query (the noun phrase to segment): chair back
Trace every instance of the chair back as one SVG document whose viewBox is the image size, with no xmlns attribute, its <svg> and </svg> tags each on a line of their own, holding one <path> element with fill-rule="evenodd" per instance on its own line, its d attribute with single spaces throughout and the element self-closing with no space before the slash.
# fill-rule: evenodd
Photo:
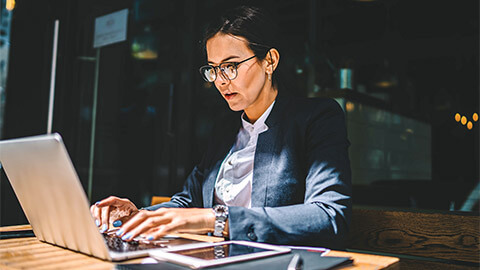
<svg viewBox="0 0 480 270">
<path fill-rule="evenodd" d="M 152 196 L 151 202 L 151 206 L 152 205 L 160 204 L 161 203 L 170 201 L 171 197 L 157 196 Z"/>
</svg>

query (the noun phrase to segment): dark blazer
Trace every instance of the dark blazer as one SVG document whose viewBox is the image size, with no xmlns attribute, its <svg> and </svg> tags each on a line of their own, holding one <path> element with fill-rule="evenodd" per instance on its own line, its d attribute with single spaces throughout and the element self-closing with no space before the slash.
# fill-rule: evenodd
<svg viewBox="0 0 480 270">
<path fill-rule="evenodd" d="M 343 111 L 336 101 L 327 98 L 303 99 L 284 97 L 279 95 L 266 122 L 269 129 L 259 135 L 255 155 L 250 208 L 229 206 L 229 234 L 231 240 L 245 240 L 281 244 L 313 245 L 334 248 L 342 248 L 347 235 L 351 212 L 351 174 L 348 153 L 348 143 Z M 240 117 L 237 113 L 236 119 L 221 121 L 214 130 L 211 142 L 200 164 L 195 167 L 187 179 L 183 191 L 174 195 L 170 202 L 147 208 L 153 210 L 163 207 L 212 207 L 214 200 L 214 188 L 217 175 L 222 162 L 233 145 L 241 124 Z"/>
</svg>

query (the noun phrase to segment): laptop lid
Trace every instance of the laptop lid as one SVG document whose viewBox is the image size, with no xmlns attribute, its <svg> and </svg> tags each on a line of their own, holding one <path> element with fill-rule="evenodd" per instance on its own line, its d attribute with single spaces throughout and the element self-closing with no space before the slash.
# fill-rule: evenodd
<svg viewBox="0 0 480 270">
<path fill-rule="evenodd" d="M 0 161 L 26 216 L 32 227 L 35 234 L 39 240 L 94 256 L 106 260 L 112 260 L 102 236 L 99 232 L 90 213 L 88 200 L 60 135 L 58 133 L 0 141 Z"/>
</svg>

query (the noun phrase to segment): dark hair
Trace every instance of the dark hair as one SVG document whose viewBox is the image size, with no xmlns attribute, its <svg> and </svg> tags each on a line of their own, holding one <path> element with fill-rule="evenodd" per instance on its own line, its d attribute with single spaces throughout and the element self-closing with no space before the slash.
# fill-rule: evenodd
<svg viewBox="0 0 480 270">
<path fill-rule="evenodd" d="M 263 60 L 267 55 L 268 51 L 272 48 L 277 48 L 278 44 L 277 40 L 278 34 L 278 27 L 274 20 L 272 15 L 257 7 L 247 6 L 241 6 L 228 10 L 219 17 L 211 22 L 207 27 L 205 31 L 202 46 L 206 53 L 206 42 L 218 33 L 228 34 L 245 38 L 248 42 L 248 46 L 253 52 L 257 58 Z M 276 76 L 273 76 L 273 81 L 276 85 Z"/>
</svg>

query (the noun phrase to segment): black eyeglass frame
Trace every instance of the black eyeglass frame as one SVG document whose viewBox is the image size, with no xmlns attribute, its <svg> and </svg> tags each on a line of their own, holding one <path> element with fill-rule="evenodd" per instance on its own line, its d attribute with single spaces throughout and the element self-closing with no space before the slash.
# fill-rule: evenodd
<svg viewBox="0 0 480 270">
<path fill-rule="evenodd" d="M 243 63 L 256 57 L 256 55 L 254 55 L 250 57 L 239 62 L 227 62 L 221 63 L 217 66 L 207 65 L 205 65 L 199 68 L 199 71 L 203 79 L 208 82 L 213 82 L 217 79 L 218 75 L 217 69 L 221 71 L 229 80 L 234 80 L 238 75 L 238 66 Z M 235 69 L 235 77 L 231 78 L 224 72 L 224 68 L 221 67 L 227 64 L 229 65 L 233 65 Z M 215 72 L 215 77 L 212 81 L 208 80 L 204 74 L 203 70 L 207 68 L 212 68 Z"/>
</svg>

